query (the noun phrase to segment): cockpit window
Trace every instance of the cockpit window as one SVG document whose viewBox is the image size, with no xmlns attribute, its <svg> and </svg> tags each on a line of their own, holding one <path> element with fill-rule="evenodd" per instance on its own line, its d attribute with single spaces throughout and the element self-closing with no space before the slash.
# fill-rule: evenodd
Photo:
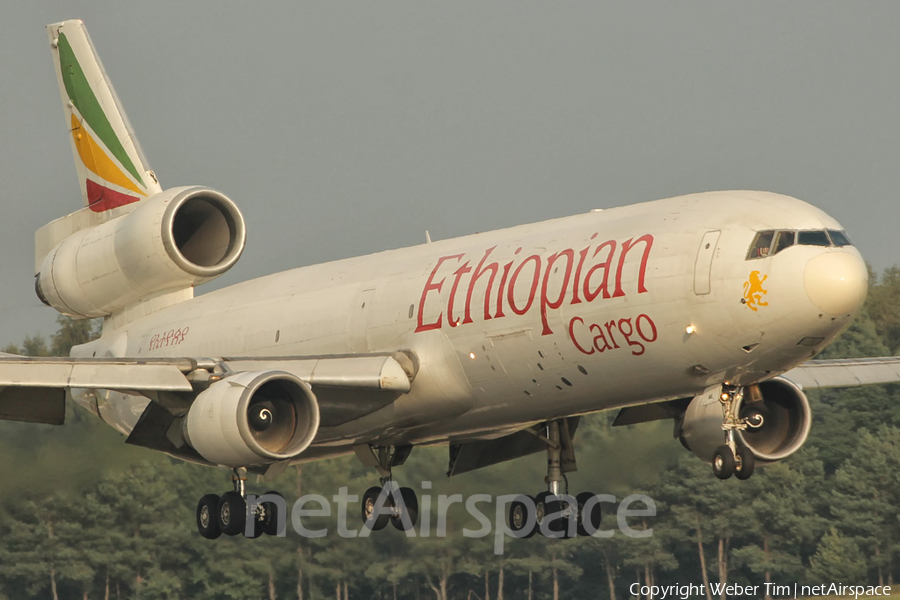
<svg viewBox="0 0 900 600">
<path fill-rule="evenodd" d="M 817 231 L 802 231 L 798 232 L 798 244 L 803 245 L 820 246 L 827 247 L 831 245 L 829 238 L 824 230 Z"/>
<path fill-rule="evenodd" d="M 747 257 L 749 259 L 758 258 L 767 256 L 775 233 L 774 231 L 760 231 L 757 234 L 751 247 Z"/>
<path fill-rule="evenodd" d="M 849 239 L 844 231 L 834 230 L 827 230 L 833 244 L 839 247 L 851 245 L 851 243 Z"/>
<path fill-rule="evenodd" d="M 840 247 L 852 245 L 844 231 L 836 230 L 807 230 L 803 231 L 785 230 L 774 231 L 769 229 L 757 233 L 747 255 L 747 260 L 762 258 L 776 254 L 794 245 L 801 245 L 827 247 Z"/>
<path fill-rule="evenodd" d="M 776 254 L 795 243 L 795 232 L 791 231 L 778 231 L 773 254 Z"/>
</svg>

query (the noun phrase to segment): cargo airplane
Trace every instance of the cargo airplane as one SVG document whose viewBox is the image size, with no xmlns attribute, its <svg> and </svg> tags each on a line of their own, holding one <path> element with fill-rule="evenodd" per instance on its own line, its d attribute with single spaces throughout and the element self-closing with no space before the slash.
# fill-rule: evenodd
<svg viewBox="0 0 900 600">
<path fill-rule="evenodd" d="M 0 418 L 62 424 L 67 400 L 75 401 L 127 437 L 126 441 L 188 461 L 234 469 L 233 490 L 200 498 L 196 523 L 202 536 L 274 533 L 279 503 L 247 504 L 246 473 L 275 474 L 290 464 L 352 454 L 377 471 L 382 483 L 363 494 L 362 517 L 370 528 L 410 527 L 418 510 L 415 492 L 393 485 L 393 472 L 417 445 L 447 445 L 450 476 L 539 452 L 549 456 L 545 489 L 510 505 L 509 525 L 517 534 L 530 535 L 544 519 L 574 517 L 581 535 L 600 524 L 598 503 L 589 507 L 590 493 L 568 496 L 566 473 L 576 470 L 574 442 L 580 416 L 616 408 L 618 425 L 673 418 L 678 439 L 721 478 L 750 478 L 756 465 L 783 460 L 802 447 L 810 428 L 810 409 L 804 389 L 899 381 L 900 359 L 809 361 L 850 324 L 867 296 L 867 266 L 837 221 L 805 202 L 779 194 L 750 191 L 700 193 L 561 218 L 286 271 L 194 297 L 194 287 L 231 269 L 245 245 L 245 223 L 234 201 L 202 185 L 164 189 L 146 161 L 81 20 L 71 20 L 47 26 L 84 206 L 36 232 L 36 292 L 44 303 L 73 318 L 103 318 L 102 336 L 73 350 L 69 358 L 0 357 Z"/>
</svg>

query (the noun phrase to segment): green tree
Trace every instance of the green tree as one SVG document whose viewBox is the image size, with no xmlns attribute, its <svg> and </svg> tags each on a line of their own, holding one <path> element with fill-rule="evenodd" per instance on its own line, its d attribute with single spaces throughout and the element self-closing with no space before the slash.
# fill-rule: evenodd
<svg viewBox="0 0 900 600">
<path fill-rule="evenodd" d="M 842 536 L 834 527 L 823 537 L 816 553 L 810 560 L 810 577 L 820 581 L 858 581 L 863 580 L 866 574 L 866 560 L 859 548 L 853 540 Z"/>
<path fill-rule="evenodd" d="M 48 497 L 41 500 L 20 498 L 18 502 L 11 505 L 0 526 L 0 578 L 5 592 L 9 597 L 36 596 L 49 596 L 55 600 L 59 599 L 59 540 L 55 533 L 57 508 L 64 505 L 64 499 L 59 497 Z"/>
<path fill-rule="evenodd" d="M 831 506 L 831 512 L 836 519 L 835 526 L 841 534 L 854 543 L 868 557 L 868 561 L 877 571 L 879 585 L 884 585 L 885 576 L 893 572 L 893 558 L 895 546 L 900 538 L 900 429 L 882 425 L 874 435 L 864 428 L 858 433 L 858 447 L 835 474 Z"/>
<path fill-rule="evenodd" d="M 799 468 L 803 461 L 801 456 L 789 461 L 781 462 L 765 467 L 764 472 L 753 477 L 741 487 L 743 502 L 738 509 L 745 519 L 745 528 L 742 537 L 747 541 L 734 550 L 733 555 L 736 563 L 745 565 L 752 573 L 763 576 L 763 580 L 767 585 L 803 575 L 802 548 L 804 543 L 813 543 L 819 536 L 822 523 L 815 512 L 815 506 L 809 501 L 808 490 L 824 488 L 823 470 L 820 461 L 809 461 L 803 469 Z M 766 600 L 771 597 L 766 592 Z"/>
<path fill-rule="evenodd" d="M 56 320 L 58 327 L 57 331 L 51 336 L 51 343 L 49 351 L 52 356 L 69 356 L 71 348 L 76 345 L 84 344 L 99 337 L 101 320 L 76 320 L 60 314 Z"/>
<path fill-rule="evenodd" d="M 900 265 L 895 265 L 886 269 L 879 278 L 870 277 L 869 295 L 866 304 L 868 311 L 876 325 L 877 330 L 884 344 L 894 353 L 900 352 L 900 301 Z"/>
<path fill-rule="evenodd" d="M 35 357 L 43 357 L 50 356 L 50 350 L 47 345 L 45 338 L 40 334 L 36 334 L 32 336 L 27 336 L 23 341 L 21 353 L 26 356 Z"/>
</svg>

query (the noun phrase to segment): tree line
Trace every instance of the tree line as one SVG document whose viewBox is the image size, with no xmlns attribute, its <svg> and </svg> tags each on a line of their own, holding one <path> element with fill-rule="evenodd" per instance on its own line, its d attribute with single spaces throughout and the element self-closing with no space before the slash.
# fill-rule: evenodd
<svg viewBox="0 0 900 600">
<path fill-rule="evenodd" d="M 616 529 L 614 507 L 604 515 L 603 528 L 615 530 L 610 538 L 506 540 L 504 554 L 494 554 L 494 537 L 466 538 L 463 529 L 476 530 L 480 524 L 458 505 L 449 513 L 447 537 L 410 537 L 390 527 L 367 537 L 344 538 L 336 534 L 335 513 L 303 522 L 310 529 L 327 527 L 330 534 L 316 539 L 296 534 L 289 524 L 287 537 L 202 539 L 194 528 L 194 510 L 201 495 L 230 490 L 229 471 L 192 465 L 124 444 L 121 436 L 84 411 L 70 407 L 65 427 L 0 422 L 0 598 L 270 598 L 349 598 L 502 600 L 506 598 L 629 598 L 632 584 L 705 583 L 707 600 L 714 600 L 709 583 L 780 584 L 833 582 L 890 585 L 897 574 L 900 539 L 900 390 L 896 385 L 810 392 L 814 423 L 807 446 L 786 461 L 761 468 L 749 481 L 715 479 L 709 466 L 680 447 L 668 422 L 611 428 L 612 414 L 585 416 L 576 436 L 579 471 L 570 475 L 570 490 L 612 494 L 618 499 L 640 492 L 653 499 L 658 514 L 629 519 L 630 528 L 653 530 L 649 537 L 628 537 Z M 416 448 L 394 477 L 423 496 L 534 493 L 542 487 L 546 458 L 539 455 L 446 479 L 447 448 Z M 900 267 L 891 267 L 873 280 L 865 309 L 847 332 L 823 354 L 823 358 L 879 356 L 900 350 Z M 290 502 L 306 494 L 318 494 L 329 500 L 342 487 L 359 496 L 378 476 L 351 456 L 291 467 L 272 481 L 250 481 L 250 492 L 281 490 Z M 67 354 L 69 347 L 97 335 L 97 324 L 60 318 L 58 331 L 48 340 L 34 335 L 4 351 L 34 355 Z M 349 525 L 358 529 L 358 504 L 351 504 Z M 436 501 L 431 502 L 433 533 Z"/>
</svg>

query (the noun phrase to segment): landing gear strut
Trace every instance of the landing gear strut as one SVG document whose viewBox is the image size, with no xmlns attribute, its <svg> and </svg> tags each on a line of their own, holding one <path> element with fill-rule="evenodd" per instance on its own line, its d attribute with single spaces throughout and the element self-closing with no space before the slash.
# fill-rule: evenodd
<svg viewBox="0 0 900 600">
<path fill-rule="evenodd" d="M 283 497 L 278 492 L 270 491 L 263 495 L 264 501 L 247 504 L 246 479 L 247 472 L 245 468 L 234 469 L 232 478 L 234 489 L 222 495 L 208 494 L 201 498 L 197 506 L 196 519 L 198 530 L 205 539 L 216 539 L 223 534 L 233 536 L 242 533 L 249 538 L 256 538 L 263 534 L 278 535 L 283 515 L 282 511 L 287 511 Z"/>
<path fill-rule="evenodd" d="M 370 487 L 362 496 L 361 517 L 366 527 L 374 531 L 382 530 L 389 522 L 396 528 L 402 531 L 410 530 L 416 525 L 418 514 L 418 499 L 413 489 L 405 487 L 396 487 L 393 481 L 392 468 L 403 464 L 412 450 L 412 446 L 366 446 L 354 447 L 356 455 L 364 465 L 374 467 L 380 475 L 380 486 Z"/>
<path fill-rule="evenodd" d="M 725 442 L 715 450 L 712 460 L 713 472 L 717 478 L 725 480 L 734 475 L 739 479 L 746 480 L 753 474 L 755 463 L 755 456 L 749 448 L 739 443 L 735 432 L 762 427 L 768 413 L 759 392 L 758 386 L 749 387 L 750 402 L 742 406 L 739 415 L 735 410 L 737 406 L 741 405 L 744 398 L 744 387 L 723 386 L 719 397 L 723 410 L 723 426 Z"/>
<path fill-rule="evenodd" d="M 568 492 L 568 481 L 565 473 L 577 470 L 576 462 L 568 420 L 563 419 L 547 422 L 542 432 L 532 432 L 547 445 L 547 473 L 545 480 L 547 491 L 540 492 L 535 496 L 521 496 L 511 503 L 508 522 L 510 529 L 520 538 L 530 537 L 539 532 L 548 537 L 569 538 L 577 535 L 588 536 L 599 530 L 601 515 L 600 504 L 594 493 L 584 492 L 572 497 Z M 528 519 L 530 511 L 534 519 Z"/>
</svg>

